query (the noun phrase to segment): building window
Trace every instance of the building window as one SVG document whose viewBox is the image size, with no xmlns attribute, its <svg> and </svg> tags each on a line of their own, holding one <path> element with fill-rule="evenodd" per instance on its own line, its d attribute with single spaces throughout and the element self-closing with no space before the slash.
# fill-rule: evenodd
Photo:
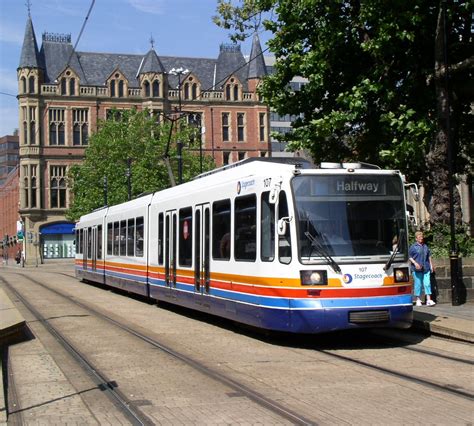
<svg viewBox="0 0 474 426">
<path fill-rule="evenodd" d="M 124 97 L 124 84 L 123 80 L 120 80 L 118 84 L 118 97 Z"/>
<path fill-rule="evenodd" d="M 150 97 L 150 85 L 148 81 L 145 81 L 144 86 L 145 93 L 145 97 Z"/>
<path fill-rule="evenodd" d="M 241 161 L 245 159 L 246 153 L 246 152 L 239 151 L 238 154 L 238 160 Z"/>
<path fill-rule="evenodd" d="M 228 165 L 230 160 L 230 152 L 228 151 L 224 151 L 223 154 L 223 165 Z"/>
<path fill-rule="evenodd" d="M 238 141 L 242 143 L 245 139 L 245 113 L 237 113 L 237 133 Z"/>
<path fill-rule="evenodd" d="M 22 77 L 20 81 L 21 81 L 21 90 L 23 94 L 25 94 L 27 90 L 26 83 L 26 78 L 24 77 Z"/>
<path fill-rule="evenodd" d="M 29 79 L 29 93 L 35 93 L 35 78 L 32 76 L 30 76 Z"/>
<path fill-rule="evenodd" d="M 73 145 L 77 146 L 78 145 L 88 145 L 88 109 L 73 109 Z"/>
<path fill-rule="evenodd" d="M 115 97 L 116 96 L 115 93 L 115 80 L 112 80 L 110 83 L 110 95 L 111 97 Z"/>
<path fill-rule="evenodd" d="M 75 96 L 75 79 L 73 78 L 71 78 L 69 82 L 69 92 L 70 96 Z"/>
<path fill-rule="evenodd" d="M 63 109 L 51 108 L 53 109 L 49 109 L 49 145 L 65 145 L 65 110 Z"/>
<path fill-rule="evenodd" d="M 31 176 L 31 180 L 30 178 L 31 186 L 31 199 L 30 208 L 34 208 L 38 207 L 37 202 L 37 167 L 36 165 L 32 165 L 30 166 Z"/>
<path fill-rule="evenodd" d="M 222 139 L 224 142 L 229 141 L 229 113 L 222 113 Z"/>
<path fill-rule="evenodd" d="M 194 83 L 192 85 L 192 100 L 198 99 L 197 98 L 197 85 L 198 84 Z"/>
<path fill-rule="evenodd" d="M 188 100 L 189 98 L 189 83 L 185 83 L 184 86 L 184 95 L 183 95 L 185 100 Z"/>
<path fill-rule="evenodd" d="M 25 173 L 24 171 L 25 176 L 23 180 L 24 184 L 24 203 L 23 207 L 25 208 L 29 208 L 29 187 L 28 170 L 28 166 L 25 166 Z"/>
<path fill-rule="evenodd" d="M 66 208 L 66 183 L 65 179 L 66 175 L 66 166 L 50 166 L 50 208 Z"/>
<path fill-rule="evenodd" d="M 266 138 L 266 114 L 264 113 L 259 113 L 259 138 L 260 142 L 264 142 Z"/>
<path fill-rule="evenodd" d="M 152 87 L 153 97 L 158 97 L 160 96 L 159 92 L 160 84 L 158 80 L 154 80 L 153 83 Z"/>
<path fill-rule="evenodd" d="M 60 87 L 61 95 L 66 95 L 67 93 L 66 89 L 67 87 L 67 80 L 63 78 L 61 81 Z"/>
</svg>

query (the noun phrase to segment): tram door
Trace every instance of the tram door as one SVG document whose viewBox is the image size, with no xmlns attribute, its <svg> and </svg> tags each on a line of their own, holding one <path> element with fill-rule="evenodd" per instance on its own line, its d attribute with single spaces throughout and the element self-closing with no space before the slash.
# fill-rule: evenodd
<svg viewBox="0 0 474 426">
<path fill-rule="evenodd" d="M 204 204 L 195 207 L 195 233 L 194 246 L 195 284 L 195 292 L 204 295 L 208 295 L 210 291 L 210 204 Z"/>
<path fill-rule="evenodd" d="M 87 253 L 88 247 L 87 243 L 88 239 L 88 228 L 84 228 L 79 231 L 80 233 L 80 241 L 82 252 L 83 260 L 82 258 L 83 264 L 83 270 L 87 270 Z"/>
<path fill-rule="evenodd" d="M 166 285 L 170 290 L 176 288 L 176 274 L 177 252 L 177 215 L 176 210 L 166 212 L 165 220 L 165 241 L 164 239 L 165 246 L 164 250 L 165 258 L 165 279 Z"/>
</svg>

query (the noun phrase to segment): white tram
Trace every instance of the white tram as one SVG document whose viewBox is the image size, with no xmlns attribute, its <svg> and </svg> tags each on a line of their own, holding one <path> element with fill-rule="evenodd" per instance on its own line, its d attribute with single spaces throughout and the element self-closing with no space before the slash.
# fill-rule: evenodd
<svg viewBox="0 0 474 426">
<path fill-rule="evenodd" d="M 315 333 L 362 327 L 387 327 L 408 328 L 412 321 L 412 284 L 408 264 L 407 225 L 404 184 L 400 173 L 358 163 L 348 164 L 323 163 L 319 168 L 310 168 L 309 163 L 299 159 L 270 159 L 252 158 L 202 175 L 190 182 L 132 200 L 122 204 L 100 209 L 82 217 L 76 226 L 76 277 L 227 318 L 264 329 L 302 333 Z"/>
</svg>

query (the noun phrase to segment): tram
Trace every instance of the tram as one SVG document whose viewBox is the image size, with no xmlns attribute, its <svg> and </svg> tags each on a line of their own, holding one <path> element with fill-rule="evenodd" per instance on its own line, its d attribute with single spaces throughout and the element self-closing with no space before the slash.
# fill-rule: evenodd
<svg viewBox="0 0 474 426">
<path fill-rule="evenodd" d="M 78 279 L 91 281 L 211 314 L 263 329 L 296 333 L 320 333 L 338 330 L 374 327 L 409 328 L 412 322 L 412 284 L 408 261 L 407 219 L 403 176 L 399 172 L 361 163 L 323 163 L 315 168 L 303 159 L 251 158 L 201 175 L 189 182 L 117 205 L 102 208 L 81 217 L 76 226 L 76 248 L 75 271 Z"/>
</svg>

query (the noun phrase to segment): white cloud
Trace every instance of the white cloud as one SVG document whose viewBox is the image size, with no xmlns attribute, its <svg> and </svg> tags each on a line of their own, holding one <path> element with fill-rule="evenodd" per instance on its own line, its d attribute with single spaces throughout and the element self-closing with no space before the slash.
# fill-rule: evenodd
<svg viewBox="0 0 474 426">
<path fill-rule="evenodd" d="M 135 8 L 143 12 L 158 15 L 164 14 L 164 0 L 129 0 L 130 5 Z"/>
</svg>

